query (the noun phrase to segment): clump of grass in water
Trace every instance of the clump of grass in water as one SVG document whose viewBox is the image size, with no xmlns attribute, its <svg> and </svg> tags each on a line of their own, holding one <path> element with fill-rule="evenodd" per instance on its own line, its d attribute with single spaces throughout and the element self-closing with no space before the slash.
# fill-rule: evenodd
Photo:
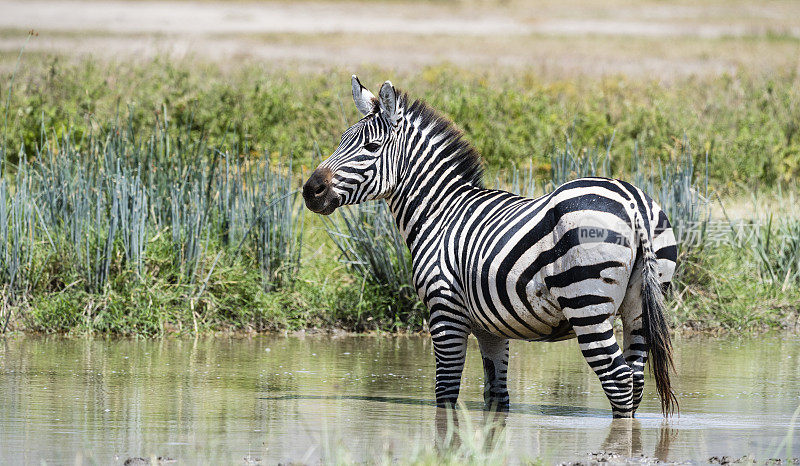
<svg viewBox="0 0 800 466">
<path fill-rule="evenodd" d="M 443 424 L 439 424 L 440 418 L 425 440 L 415 439 L 398 439 L 416 446 L 411 452 L 404 452 L 402 457 L 397 457 L 390 445 L 384 445 L 381 451 L 376 452 L 372 458 L 368 458 L 367 462 L 376 464 L 443 465 L 501 465 L 508 464 L 511 450 L 507 444 L 507 436 L 502 414 L 487 412 L 483 421 L 475 422 L 461 401 L 455 409 L 443 409 L 436 416 L 444 415 Z M 327 464 L 353 464 L 355 455 L 333 439 L 326 438 L 323 445 L 323 462 Z M 540 464 L 538 460 L 528 459 L 525 464 Z"/>
<path fill-rule="evenodd" d="M 797 458 L 792 457 L 795 438 L 794 433 L 798 425 L 798 421 L 800 421 L 800 406 L 799 404 L 792 415 L 786 435 L 776 450 L 775 458 L 780 458 L 780 449 L 785 449 L 785 456 L 788 462 L 793 462 L 798 463 Z"/>
</svg>

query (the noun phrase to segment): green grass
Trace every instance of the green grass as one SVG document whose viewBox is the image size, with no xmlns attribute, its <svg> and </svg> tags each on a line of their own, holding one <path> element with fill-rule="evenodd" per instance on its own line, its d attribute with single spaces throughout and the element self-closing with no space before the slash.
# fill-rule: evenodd
<svg viewBox="0 0 800 466">
<path fill-rule="evenodd" d="M 374 216 L 374 205 L 328 222 L 304 212 L 295 192 L 304 177 L 336 145 L 340 133 L 356 118 L 349 95 L 348 74 L 275 72 L 251 65 L 230 72 L 208 65 L 159 59 L 150 64 L 102 63 L 90 60 L 64 63 L 58 57 L 25 59 L 10 94 L 4 168 L 0 186 L 0 328 L 45 333 L 155 335 L 172 333 L 251 332 L 335 327 L 357 331 L 420 331 L 427 315 L 409 285 L 408 255 L 385 214 Z M 527 194 L 579 174 L 599 171 L 632 180 L 661 200 L 676 225 L 688 225 L 705 218 L 699 209 L 706 182 L 697 185 L 707 157 L 708 183 L 712 191 L 741 193 L 747 185 L 769 193 L 800 172 L 798 78 L 793 72 L 767 77 L 746 74 L 679 81 L 667 86 L 621 78 L 579 82 L 546 82 L 529 73 L 478 73 L 444 66 L 404 75 L 369 69 L 364 81 L 380 81 L 388 77 L 453 118 L 486 158 L 488 180 Z M 675 326 L 751 331 L 792 326 L 798 312 L 797 227 L 778 221 L 746 242 L 682 247 L 681 268 L 671 302 Z M 1 78 L 5 92 L 12 81 L 9 73 Z"/>
<path fill-rule="evenodd" d="M 790 183 L 800 174 L 800 84 L 795 70 L 766 76 L 753 73 L 679 79 L 668 84 L 624 78 L 547 81 L 530 72 L 492 71 L 480 72 L 439 65 L 408 74 L 369 68 L 361 71 L 362 82 L 373 85 L 388 78 L 412 96 L 425 99 L 456 122 L 483 155 L 490 173 L 532 163 L 538 176 L 549 172 L 549 154 L 569 136 L 576 147 L 603 146 L 614 137 L 610 153 L 613 173 L 629 168 L 635 144 L 643 148 L 642 159 L 647 163 L 668 163 L 679 156 L 684 139 L 694 148 L 699 162 L 708 153 L 711 186 L 732 190 L 744 186 Z M 71 131 L 77 140 L 91 131 L 108 127 L 131 107 L 133 130 L 145 131 L 166 108 L 173 125 L 190 129 L 195 137 L 205 136 L 211 145 L 231 143 L 257 151 L 291 155 L 298 176 L 335 148 L 342 130 L 357 119 L 349 94 L 349 70 L 303 73 L 271 69 L 252 64 L 230 70 L 197 61 L 172 61 L 160 57 L 149 63 L 114 63 L 39 56 L 24 60 L 12 95 L 9 134 L 15 142 L 10 158 L 14 159 L 20 144 L 32 155 L 45 127 L 56 139 Z M 1 82 L 5 91 L 11 74 L 7 72 Z"/>
<path fill-rule="evenodd" d="M 759 332 L 777 329 L 795 330 L 800 314 L 800 288 L 793 286 L 782 289 L 770 282 L 759 279 L 759 268 L 755 254 L 749 245 L 739 248 L 729 245 L 709 246 L 703 249 L 693 251 L 680 257 L 680 269 L 669 305 L 675 325 L 689 330 L 708 331 Z"/>
</svg>

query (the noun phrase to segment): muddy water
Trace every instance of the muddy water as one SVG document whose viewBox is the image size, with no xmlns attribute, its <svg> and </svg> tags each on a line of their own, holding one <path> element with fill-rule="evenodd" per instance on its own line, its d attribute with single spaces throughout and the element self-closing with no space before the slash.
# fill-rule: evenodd
<svg viewBox="0 0 800 466">
<path fill-rule="evenodd" d="M 428 338 L 385 337 L 208 339 L 143 341 L 129 340 L 69 340 L 26 337 L 0 341 L 0 464 L 95 462 L 101 464 L 120 464 L 130 457 L 167 456 L 185 463 L 220 462 L 242 464 L 245 457 L 269 464 L 291 461 L 316 462 L 346 452 L 348 459 L 368 461 L 378 455 L 401 458 L 423 445 L 431 445 L 436 431 L 436 410 L 433 406 L 434 363 Z M 792 414 L 800 403 L 800 337 L 773 336 L 750 339 L 684 339 L 676 341 L 677 389 L 682 411 L 680 417 L 664 422 L 649 380 L 638 421 L 614 424 L 604 395 L 572 341 L 557 343 L 512 343 L 509 376 L 512 404 L 503 441 L 512 462 L 537 457 L 549 462 L 585 459 L 590 452 L 602 451 L 674 461 L 706 461 L 713 456 L 753 456 L 759 459 L 786 455 L 786 439 L 794 443 L 794 455 L 800 454 L 800 429 L 790 430 Z M 469 409 L 466 414 L 478 427 L 485 414 L 480 409 L 482 373 L 477 347 L 472 340 L 461 397 Z"/>
</svg>

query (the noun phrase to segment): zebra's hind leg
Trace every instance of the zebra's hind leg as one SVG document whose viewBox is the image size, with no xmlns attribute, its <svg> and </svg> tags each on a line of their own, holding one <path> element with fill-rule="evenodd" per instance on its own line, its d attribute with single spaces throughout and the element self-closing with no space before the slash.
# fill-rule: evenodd
<svg viewBox="0 0 800 466">
<path fill-rule="evenodd" d="M 491 334 L 485 331 L 475 329 L 473 333 L 478 341 L 482 356 L 485 377 L 484 390 L 484 398 L 487 409 L 506 411 L 509 407 L 509 396 L 507 388 L 507 375 L 509 344 L 508 339 Z"/>
<path fill-rule="evenodd" d="M 599 378 L 602 387 L 611 405 L 614 418 L 633 417 L 633 370 L 626 364 L 615 337 L 609 317 L 613 314 L 613 301 L 609 298 L 592 295 L 587 295 L 574 298 L 560 298 L 559 301 L 565 315 L 574 329 L 583 356 Z"/>
<path fill-rule="evenodd" d="M 633 414 L 637 409 L 642 399 L 645 380 L 644 369 L 648 357 L 647 345 L 642 332 L 642 287 L 641 260 L 638 260 L 632 272 L 625 296 L 619 310 L 622 319 L 624 336 L 624 348 L 623 355 L 627 365 L 633 370 Z"/>
</svg>

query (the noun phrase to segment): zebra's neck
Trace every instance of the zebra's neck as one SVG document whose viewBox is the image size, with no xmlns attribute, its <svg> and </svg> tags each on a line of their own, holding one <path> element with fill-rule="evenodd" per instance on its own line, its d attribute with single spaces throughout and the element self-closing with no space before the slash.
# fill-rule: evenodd
<svg viewBox="0 0 800 466">
<path fill-rule="evenodd" d="M 462 134 L 447 118 L 439 114 L 420 100 L 409 104 L 404 94 L 398 103 L 402 117 L 398 146 L 398 176 L 397 185 L 387 201 L 398 226 L 413 254 L 417 248 L 419 238 L 429 236 L 420 234 L 422 230 L 435 227 L 441 222 L 453 216 L 447 214 L 455 199 L 461 194 L 482 186 L 482 168 L 479 155 L 471 145 L 463 139 Z"/>
</svg>

